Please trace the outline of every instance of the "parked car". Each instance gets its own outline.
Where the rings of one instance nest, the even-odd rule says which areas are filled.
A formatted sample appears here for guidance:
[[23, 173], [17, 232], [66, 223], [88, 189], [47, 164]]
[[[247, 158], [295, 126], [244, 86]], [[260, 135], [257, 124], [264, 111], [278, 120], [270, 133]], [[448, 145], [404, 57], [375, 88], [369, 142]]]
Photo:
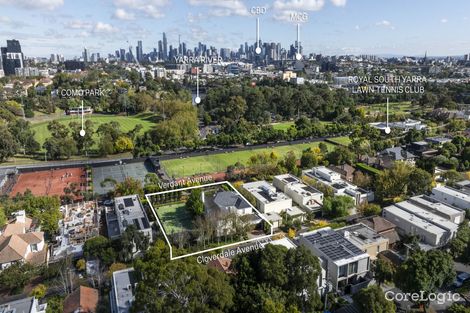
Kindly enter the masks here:
[[464, 283], [466, 281], [470, 279], [470, 273], [462, 272], [458, 274], [453, 284], [453, 286], [457, 288], [461, 287]]

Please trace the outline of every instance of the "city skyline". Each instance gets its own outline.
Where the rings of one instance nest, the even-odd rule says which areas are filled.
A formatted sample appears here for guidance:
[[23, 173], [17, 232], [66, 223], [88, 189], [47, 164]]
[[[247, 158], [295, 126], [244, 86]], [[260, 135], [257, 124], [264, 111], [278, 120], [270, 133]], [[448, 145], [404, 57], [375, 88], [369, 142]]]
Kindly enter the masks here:
[[21, 41], [24, 55], [34, 57], [38, 56], [47, 57], [52, 53], [62, 54], [69, 58], [80, 57], [84, 47], [93, 52], [105, 55], [121, 48], [136, 47], [139, 40], [143, 42], [142, 52], [146, 53], [159, 48], [158, 43], [164, 31], [167, 35], [168, 45], [178, 46], [179, 39], [190, 47], [197, 46], [198, 41], [217, 48], [228, 48], [235, 50], [246, 42], [253, 44], [256, 40], [255, 26], [256, 18], [249, 13], [250, 7], [258, 5], [268, 7], [266, 15], [260, 18], [260, 39], [264, 42], [279, 42], [286, 48], [296, 40], [296, 24], [287, 20], [291, 11], [308, 12], [310, 21], [301, 24], [301, 40], [305, 53], [318, 53], [331, 55], [346, 54], [409, 55], [422, 55], [427, 51], [429, 55], [462, 55], [470, 52], [470, 40], [464, 31], [470, 27], [470, 4], [462, 0], [455, 0], [452, 6], [443, 2], [418, 0], [411, 3], [401, 0], [378, 5], [371, 0], [362, 1], [352, 0], [279, 0], [269, 2], [232, 0], [221, 2], [202, 0], [173, 1], [167, 0], [145, 0], [83, 1], [76, 3], [65, 0], [18, 1], [0, 0], [1, 11], [0, 16], [0, 40], [15, 38]]

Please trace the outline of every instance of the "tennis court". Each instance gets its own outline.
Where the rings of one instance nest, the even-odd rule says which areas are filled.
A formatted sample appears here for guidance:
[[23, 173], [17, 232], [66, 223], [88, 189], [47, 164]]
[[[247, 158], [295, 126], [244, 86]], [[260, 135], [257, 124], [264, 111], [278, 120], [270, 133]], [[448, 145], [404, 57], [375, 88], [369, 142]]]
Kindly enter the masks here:
[[31, 191], [33, 195], [40, 196], [58, 196], [65, 195], [64, 189], [67, 187], [71, 187], [72, 184], [76, 184], [76, 188], [86, 192], [86, 172], [84, 168], [69, 168], [67, 169], [56, 169], [44, 171], [37, 171], [29, 173], [23, 173], [19, 175], [17, 182], [11, 190], [10, 195], [14, 196], [18, 193], [23, 193], [27, 190]]
[[140, 163], [119, 164], [108, 166], [94, 167], [92, 171], [94, 192], [100, 195], [103, 195], [114, 189], [114, 184], [110, 182], [106, 182], [106, 180], [115, 181], [116, 183], [120, 183], [124, 181], [126, 177], [130, 177], [140, 181], [144, 184], [145, 176], [149, 173], [154, 172], [152, 165], [147, 162], [138, 162]]

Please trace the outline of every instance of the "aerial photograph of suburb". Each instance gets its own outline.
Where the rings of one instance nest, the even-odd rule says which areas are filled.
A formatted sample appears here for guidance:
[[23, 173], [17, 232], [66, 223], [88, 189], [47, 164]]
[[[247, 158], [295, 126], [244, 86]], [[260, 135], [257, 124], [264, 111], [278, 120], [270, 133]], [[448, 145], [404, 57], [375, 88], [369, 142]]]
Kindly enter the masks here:
[[470, 0], [0, 0], [0, 313], [470, 313]]

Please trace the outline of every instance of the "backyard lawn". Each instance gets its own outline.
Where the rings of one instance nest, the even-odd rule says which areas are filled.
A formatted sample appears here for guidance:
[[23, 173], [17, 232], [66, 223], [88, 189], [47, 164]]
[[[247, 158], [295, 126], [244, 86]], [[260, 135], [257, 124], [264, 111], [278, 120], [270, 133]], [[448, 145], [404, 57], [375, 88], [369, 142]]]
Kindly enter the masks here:
[[154, 205], [158, 216], [160, 219], [167, 235], [171, 235], [173, 233], [177, 233], [182, 231], [191, 229], [193, 227], [192, 222], [192, 217], [190, 213], [186, 208], [185, 203], [174, 203], [176, 204], [171, 204], [159, 206]]

